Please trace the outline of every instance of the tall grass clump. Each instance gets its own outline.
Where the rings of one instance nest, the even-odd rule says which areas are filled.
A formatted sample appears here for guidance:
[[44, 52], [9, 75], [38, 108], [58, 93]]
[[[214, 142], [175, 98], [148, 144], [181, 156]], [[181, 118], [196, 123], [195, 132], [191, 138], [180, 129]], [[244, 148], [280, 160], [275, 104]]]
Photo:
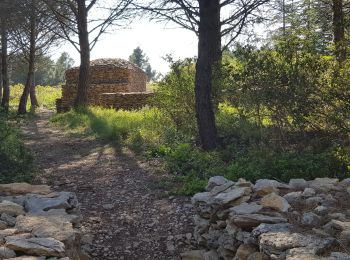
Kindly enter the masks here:
[[28, 149], [26, 149], [17, 130], [9, 125], [6, 117], [0, 113], [0, 183], [21, 182], [30, 182], [33, 177], [33, 159]]
[[88, 109], [77, 111], [73, 110], [64, 114], [58, 114], [51, 118], [51, 122], [57, 125], [67, 128], [73, 133], [92, 134], [99, 138], [110, 142], [119, 147], [126, 146], [136, 152], [141, 152], [168, 142], [176, 135], [170, 122], [156, 109], [147, 108], [137, 111], [127, 111], [101, 108], [97, 107], [93, 107]]
[[[57, 99], [61, 97], [61, 87], [59, 86], [36, 86], [36, 93], [37, 97], [40, 107], [52, 110], [55, 110], [56, 100]], [[22, 84], [12, 85], [11, 87], [10, 106], [15, 109], [17, 108], [21, 95], [22, 95], [24, 86]], [[28, 110], [30, 107], [30, 99], [28, 99], [27, 108]]]

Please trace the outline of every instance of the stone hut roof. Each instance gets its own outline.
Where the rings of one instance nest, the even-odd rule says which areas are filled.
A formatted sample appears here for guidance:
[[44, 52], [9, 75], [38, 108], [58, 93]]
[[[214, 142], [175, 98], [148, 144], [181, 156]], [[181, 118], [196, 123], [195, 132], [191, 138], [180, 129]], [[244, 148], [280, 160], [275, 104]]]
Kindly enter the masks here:
[[[119, 69], [117, 68], [131, 70], [139, 72], [144, 72], [143, 70], [133, 63], [123, 59], [115, 58], [116, 59], [108, 58], [100, 58], [102, 59], [97, 59], [90, 61], [90, 66], [91, 68], [95, 68], [99, 70], [108, 69]], [[71, 71], [78, 70], [79, 66], [72, 68], [66, 71]]]

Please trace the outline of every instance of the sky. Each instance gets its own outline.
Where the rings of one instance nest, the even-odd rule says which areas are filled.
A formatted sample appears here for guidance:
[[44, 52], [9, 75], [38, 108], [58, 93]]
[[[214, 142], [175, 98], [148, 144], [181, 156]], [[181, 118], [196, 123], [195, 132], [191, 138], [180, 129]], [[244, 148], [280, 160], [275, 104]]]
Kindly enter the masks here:
[[[163, 60], [163, 57], [168, 54], [172, 54], [175, 59], [181, 58], [192, 57], [196, 56], [197, 52], [197, 39], [195, 34], [188, 30], [171, 25], [166, 25], [145, 19], [140, 19], [142, 20], [135, 21], [126, 28], [114, 30], [101, 36], [100, 40], [91, 52], [91, 59], [104, 58], [119, 58], [128, 59], [134, 49], [139, 46], [149, 58], [149, 61], [153, 69], [163, 74], [170, 70], [167, 62]], [[63, 51], [68, 52], [71, 57], [75, 60], [75, 65], [79, 66], [79, 53], [68, 42], [56, 50], [53, 59], [57, 59]]]

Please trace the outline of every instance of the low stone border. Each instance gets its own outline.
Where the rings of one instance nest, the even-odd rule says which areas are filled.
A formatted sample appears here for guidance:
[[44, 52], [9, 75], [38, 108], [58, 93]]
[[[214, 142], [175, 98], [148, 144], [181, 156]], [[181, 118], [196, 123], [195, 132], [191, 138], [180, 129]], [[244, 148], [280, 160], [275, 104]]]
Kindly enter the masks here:
[[48, 185], [31, 185], [26, 183], [0, 184], [0, 259], [37, 260], [53, 260], [57, 259], [66, 260], [86, 260], [91, 259], [81, 248], [81, 240], [82, 236], [79, 230], [80, 214], [79, 205], [75, 194], [70, 192], [53, 192]]
[[350, 179], [339, 181], [338, 179], [320, 178], [310, 181], [302, 179], [291, 179], [288, 185], [274, 180], [261, 179], [254, 184], [241, 178], [236, 183], [219, 176], [210, 178], [206, 192], [196, 194], [191, 200], [196, 210], [194, 238], [205, 249], [187, 252], [182, 255], [182, 259], [204, 259], [208, 260], [223, 259], [236, 259], [249, 260], [268, 259], [309, 260], [316, 259], [343, 260], [350, 259]]

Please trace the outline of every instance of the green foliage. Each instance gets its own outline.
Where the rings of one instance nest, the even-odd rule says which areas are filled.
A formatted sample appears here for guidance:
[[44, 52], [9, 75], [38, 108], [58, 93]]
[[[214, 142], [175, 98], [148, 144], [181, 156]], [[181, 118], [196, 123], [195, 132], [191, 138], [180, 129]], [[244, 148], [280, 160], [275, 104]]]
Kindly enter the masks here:
[[8, 124], [7, 119], [4, 115], [0, 114], [0, 183], [21, 182], [30, 182], [33, 177], [33, 160], [31, 155], [27, 149], [25, 148], [18, 132], [12, 127]]
[[155, 80], [156, 78], [157, 73], [154, 69], [153, 71], [152, 68], [149, 62], [149, 59], [140, 47], [138, 47], [134, 49], [132, 54], [129, 57], [129, 61], [135, 64], [145, 72], [148, 77], [149, 80]]
[[154, 90], [155, 95], [154, 98], [154, 105], [161, 110], [164, 115], [171, 120], [176, 127], [177, 130], [185, 135], [193, 137], [196, 133], [194, 86], [195, 65], [192, 59], [188, 59], [181, 61], [171, 62], [171, 72], [166, 75], [163, 80], [158, 83]]
[[146, 108], [139, 111], [116, 111], [113, 109], [105, 109], [96, 107], [81, 111], [75, 111], [73, 110], [64, 114], [58, 114], [51, 118], [51, 122], [60, 126], [66, 127], [74, 133], [92, 134], [99, 138], [110, 142], [119, 147], [122, 146], [126, 146], [139, 153], [145, 149], [150, 149], [168, 141], [166, 133], [171, 130], [171, 125], [157, 109], [150, 109]]
[[[38, 101], [40, 106], [47, 109], [54, 110], [56, 105], [56, 99], [60, 98], [61, 96], [61, 87], [45, 86], [36, 86], [36, 93]], [[9, 87], [11, 88], [10, 105], [12, 108], [16, 109], [19, 103], [20, 98], [23, 92], [24, 85], [19, 84]], [[27, 109], [29, 109], [30, 105], [29, 101], [27, 105]]]

